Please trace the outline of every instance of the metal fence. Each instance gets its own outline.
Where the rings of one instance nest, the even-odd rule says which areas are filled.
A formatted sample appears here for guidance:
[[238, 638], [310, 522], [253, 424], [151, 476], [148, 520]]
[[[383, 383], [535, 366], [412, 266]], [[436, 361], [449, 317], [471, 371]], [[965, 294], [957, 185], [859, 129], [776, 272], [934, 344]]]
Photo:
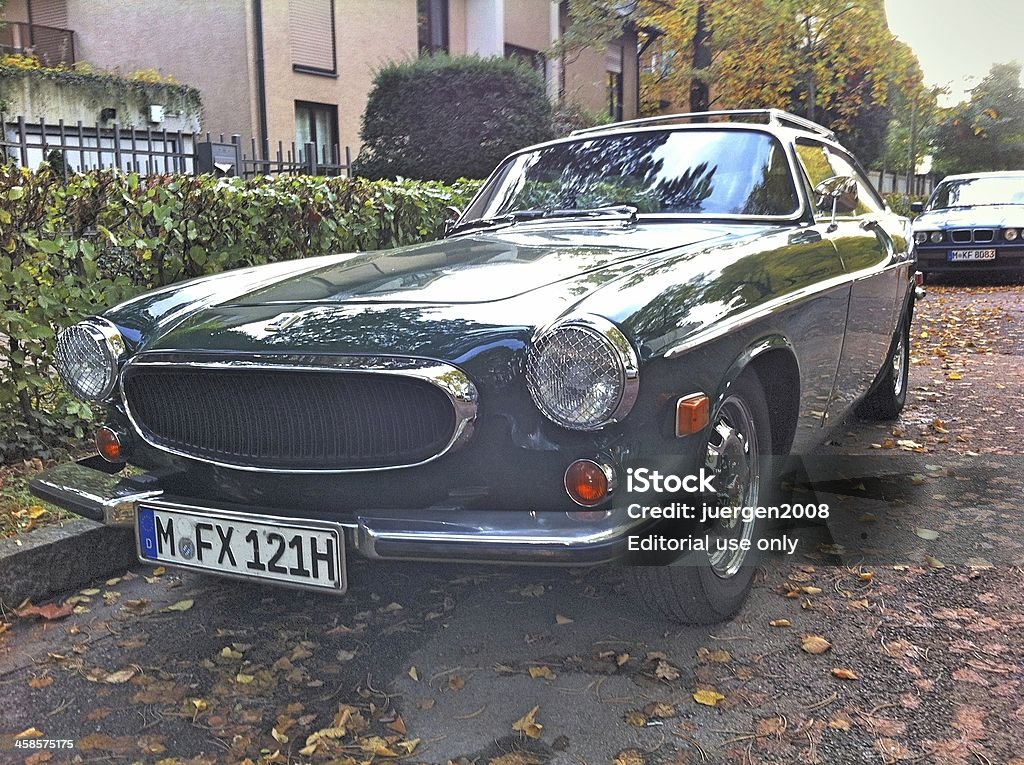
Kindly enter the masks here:
[[8, 118], [0, 113], [0, 155], [25, 167], [34, 168], [44, 161], [63, 166], [72, 171], [115, 169], [147, 175], [170, 173], [194, 174], [208, 172], [231, 176], [253, 177], [266, 175], [291, 174], [349, 176], [352, 162], [350, 147], [285, 144], [279, 140], [276, 147], [260, 146], [254, 138], [245, 147], [239, 135], [215, 138], [209, 134], [165, 130], [122, 128], [117, 123], [86, 125], [79, 121], [70, 126], [61, 120], [51, 124], [42, 120], [28, 122], [24, 117]]
[[929, 174], [923, 175], [914, 175], [909, 184], [906, 173], [889, 172], [882, 170], [870, 174], [880, 193], [887, 194], [892, 193], [907, 194], [919, 196], [928, 196], [937, 184], [934, 176]]

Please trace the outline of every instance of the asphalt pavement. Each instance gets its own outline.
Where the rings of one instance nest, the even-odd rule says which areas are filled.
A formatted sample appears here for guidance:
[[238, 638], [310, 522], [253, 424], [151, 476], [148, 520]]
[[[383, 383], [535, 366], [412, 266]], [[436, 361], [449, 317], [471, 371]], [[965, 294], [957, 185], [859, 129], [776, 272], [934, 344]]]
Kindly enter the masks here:
[[[1024, 460], [1020, 446], [1024, 287], [939, 285], [917, 311], [909, 408], [896, 424], [846, 423], [787, 480], [796, 495], [834, 508], [828, 523], [786, 530], [799, 541], [795, 554], [766, 558], [747, 604], [733, 621], [710, 628], [682, 628], [660, 622], [633, 603], [621, 583], [621, 571], [351, 562], [349, 594], [341, 597], [295, 592], [140, 566], [53, 601], [56, 612], [7, 619], [0, 635], [0, 734], [0, 762], [315, 762], [406, 762], [517, 765], [720, 763], [1024, 763], [1024, 540], [1019, 513]], [[15, 733], [25, 742], [72, 742], [75, 749], [16, 749]]]

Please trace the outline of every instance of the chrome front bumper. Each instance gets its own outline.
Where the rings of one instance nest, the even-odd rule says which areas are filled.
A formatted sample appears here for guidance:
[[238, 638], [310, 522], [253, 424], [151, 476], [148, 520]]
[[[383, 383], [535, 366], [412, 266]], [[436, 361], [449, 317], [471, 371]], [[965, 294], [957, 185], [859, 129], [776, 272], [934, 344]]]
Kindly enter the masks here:
[[[637, 521], [629, 518], [623, 509], [613, 510], [598, 521], [579, 521], [562, 512], [502, 511], [469, 510], [458, 507], [433, 507], [424, 509], [393, 511], [374, 510], [355, 514], [354, 520], [338, 522], [346, 529], [349, 545], [365, 557], [374, 559], [561, 564], [594, 564], [610, 562], [624, 555], [629, 534], [637, 532]], [[170, 497], [157, 487], [155, 477], [147, 475], [123, 477], [98, 470], [93, 459], [61, 465], [40, 473], [30, 484], [31, 493], [41, 499], [106, 525], [133, 526], [139, 503], [161, 497], [201, 510], [205, 505], [180, 497]]]

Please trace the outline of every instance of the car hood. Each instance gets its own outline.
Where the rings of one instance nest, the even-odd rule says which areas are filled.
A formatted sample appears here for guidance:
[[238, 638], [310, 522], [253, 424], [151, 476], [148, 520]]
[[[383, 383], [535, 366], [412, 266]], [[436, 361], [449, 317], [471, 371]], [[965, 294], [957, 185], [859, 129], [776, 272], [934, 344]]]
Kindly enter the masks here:
[[918, 230], [930, 230], [944, 228], [963, 228], [986, 227], [991, 228], [1014, 227], [1024, 227], [1024, 205], [987, 205], [962, 208], [949, 208], [922, 213], [913, 221], [913, 229]]
[[569, 305], [662, 252], [732, 236], [726, 226], [690, 223], [681, 225], [586, 228], [550, 224], [454, 237], [446, 240], [385, 251], [314, 258], [227, 273], [152, 292], [109, 311], [106, 316], [118, 324], [129, 341], [139, 349], [328, 352], [435, 353], [438, 337], [469, 336], [495, 328], [532, 326], [558, 316]]

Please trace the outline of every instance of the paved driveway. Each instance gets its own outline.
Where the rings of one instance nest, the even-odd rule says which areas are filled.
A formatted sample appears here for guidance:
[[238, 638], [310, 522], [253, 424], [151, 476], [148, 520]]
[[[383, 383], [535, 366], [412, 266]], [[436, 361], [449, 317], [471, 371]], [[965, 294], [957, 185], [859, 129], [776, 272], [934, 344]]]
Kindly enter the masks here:
[[[680, 628], [660, 623], [636, 608], [620, 586], [618, 572], [433, 565], [351, 565], [352, 592], [344, 598], [289, 592], [140, 567], [118, 579], [96, 583], [73, 602], [79, 612], [58, 621], [17, 619], [0, 637], [0, 733], [35, 729], [49, 739], [74, 739], [75, 753], [56, 751], [49, 761], [124, 762], [380, 762], [396, 756], [407, 762], [518, 765], [598, 763], [1015, 763], [1024, 751], [1024, 540], [1021, 527], [1022, 431], [1024, 288], [934, 287], [915, 324], [910, 407], [898, 423], [883, 426], [849, 423], [792, 479], [800, 496], [829, 503], [837, 511], [829, 525], [800, 529], [797, 554], [767, 559], [748, 603], [736, 619], [714, 628]], [[25, 760], [8, 738], [0, 760]]]

